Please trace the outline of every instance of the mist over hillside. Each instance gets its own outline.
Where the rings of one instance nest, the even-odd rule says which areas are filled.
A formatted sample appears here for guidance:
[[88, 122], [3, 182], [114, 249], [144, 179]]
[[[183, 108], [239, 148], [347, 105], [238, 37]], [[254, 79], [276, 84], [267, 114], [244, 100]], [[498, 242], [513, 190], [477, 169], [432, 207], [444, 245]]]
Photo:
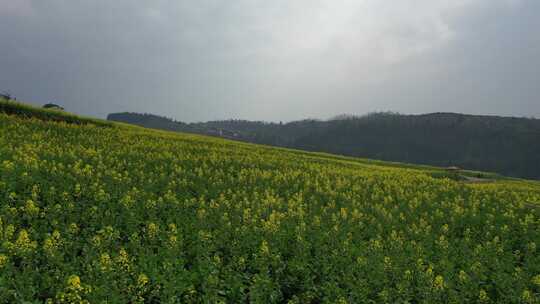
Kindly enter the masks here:
[[405, 115], [393, 113], [374, 113], [363, 116], [341, 115], [329, 120], [320, 120], [310, 119], [285, 123], [275, 123], [258, 121], [236, 120], [213, 121], [197, 123], [184, 123], [168, 118], [150, 114], [126, 113], [115, 113], [108, 116], [109, 120], [125, 122], [151, 128], [211, 135], [249, 142], [314, 151], [324, 152], [383, 160], [442, 166], [456, 166], [469, 169], [495, 172], [509, 176], [533, 179], [540, 179], [540, 119], [471, 115], [451, 113], [435, 113], [419, 115]]

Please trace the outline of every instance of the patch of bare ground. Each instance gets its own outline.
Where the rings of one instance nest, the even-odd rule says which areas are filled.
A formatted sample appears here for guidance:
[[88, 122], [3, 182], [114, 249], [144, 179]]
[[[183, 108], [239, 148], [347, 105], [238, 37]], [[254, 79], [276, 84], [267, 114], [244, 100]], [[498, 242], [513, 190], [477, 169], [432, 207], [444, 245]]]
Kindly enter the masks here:
[[461, 176], [462, 179], [463, 177], [463, 182], [466, 183], [487, 183], [492, 182], [495, 180], [487, 178], [483, 178], [467, 176]]

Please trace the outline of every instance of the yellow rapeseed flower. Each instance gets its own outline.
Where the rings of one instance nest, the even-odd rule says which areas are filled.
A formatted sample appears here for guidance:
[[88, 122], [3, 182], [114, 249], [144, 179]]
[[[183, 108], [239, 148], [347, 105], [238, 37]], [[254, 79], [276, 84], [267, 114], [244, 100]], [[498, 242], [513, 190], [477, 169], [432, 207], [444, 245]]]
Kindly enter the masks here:
[[156, 237], [158, 232], [158, 226], [154, 223], [149, 223], [147, 226], [147, 233], [148, 237], [152, 239]]
[[522, 292], [521, 299], [526, 303], [531, 303], [532, 301], [532, 295], [530, 291], [529, 290], [525, 290]]
[[533, 285], [534, 283], [535, 285], [540, 287], [540, 274], [535, 276], [534, 276], [531, 281], [532, 281]]
[[68, 231], [72, 234], [77, 234], [79, 232], [79, 228], [76, 223], [71, 223], [69, 226]]
[[37, 246], [37, 242], [30, 239], [28, 232], [24, 229], [19, 232], [19, 233], [18, 237], [15, 243], [15, 247], [19, 252], [24, 253], [28, 253], [33, 251]]
[[0, 269], [4, 267], [7, 263], [8, 261], [8, 257], [6, 255], [2, 254], [0, 254]]
[[138, 277], [137, 282], [139, 286], [143, 286], [147, 284], [149, 281], [149, 279], [145, 274], [141, 273]]
[[76, 275], [72, 275], [68, 278], [67, 283], [68, 287], [70, 287], [74, 289], [80, 289], [81, 287], [81, 281], [79, 276]]
[[103, 271], [107, 271], [111, 269], [111, 266], [112, 262], [109, 254], [108, 253], [104, 253], [102, 254], [101, 254], [99, 262], [101, 270]]
[[481, 289], [479, 293], [479, 299], [481, 302], [485, 302], [489, 301], [489, 296], [488, 296], [486, 291], [482, 289]]
[[468, 276], [466, 272], [462, 270], [460, 270], [458, 277], [461, 282], [466, 282], [468, 278]]
[[261, 253], [267, 255], [269, 254], [269, 247], [267, 241], [263, 240], [265, 241], [262, 241], [260, 249]]
[[433, 285], [436, 290], [440, 290], [444, 289], [445, 283], [444, 284], [444, 279], [441, 275], [437, 275], [434, 280]]
[[24, 207], [24, 212], [30, 216], [35, 216], [39, 215], [40, 209], [33, 200], [27, 200]]

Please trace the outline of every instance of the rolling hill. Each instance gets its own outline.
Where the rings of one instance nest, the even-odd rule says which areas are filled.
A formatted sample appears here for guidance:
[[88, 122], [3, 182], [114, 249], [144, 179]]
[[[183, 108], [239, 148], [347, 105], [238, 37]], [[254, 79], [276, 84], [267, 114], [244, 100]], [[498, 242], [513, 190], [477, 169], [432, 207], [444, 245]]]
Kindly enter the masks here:
[[[41, 110], [8, 101], [0, 101], [0, 303], [333, 303], [479, 303], [533, 303], [540, 299], [540, 256], [537, 248], [540, 238], [540, 183], [477, 172], [448, 172], [441, 168], [371, 160], [258, 145], [199, 135], [152, 130], [119, 123], [82, 118], [65, 112]], [[484, 183], [471, 182], [467, 177], [482, 175]]]
[[467, 169], [494, 172], [508, 176], [535, 179], [540, 179], [540, 119], [469, 115], [450, 113], [437, 113], [421, 115], [404, 115], [389, 113], [377, 113], [359, 117], [351, 116], [342, 116], [328, 121], [306, 120], [287, 123], [270, 123], [238, 120], [218, 121], [186, 124], [155, 115], [130, 113], [118, 113], [109, 115], [108, 120], [120, 121], [147, 127], [175, 131], [197, 133], [262, 144], [366, 158], [438, 166], [456, 166]]

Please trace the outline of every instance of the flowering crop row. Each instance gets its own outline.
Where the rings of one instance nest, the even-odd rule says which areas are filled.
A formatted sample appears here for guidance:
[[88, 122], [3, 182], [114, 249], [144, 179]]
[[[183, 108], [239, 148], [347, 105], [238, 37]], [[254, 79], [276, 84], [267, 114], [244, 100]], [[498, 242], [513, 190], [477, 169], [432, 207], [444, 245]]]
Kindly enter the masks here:
[[503, 182], [481, 185], [467, 185], [446, 179], [434, 179], [425, 171], [372, 165], [353, 160], [232, 142], [192, 135], [182, 135], [121, 126], [103, 127], [26, 119], [0, 114], [0, 303], [32, 302], [63, 303], [440, 303], [537, 303], [540, 299], [540, 215], [540, 187], [535, 183]]

